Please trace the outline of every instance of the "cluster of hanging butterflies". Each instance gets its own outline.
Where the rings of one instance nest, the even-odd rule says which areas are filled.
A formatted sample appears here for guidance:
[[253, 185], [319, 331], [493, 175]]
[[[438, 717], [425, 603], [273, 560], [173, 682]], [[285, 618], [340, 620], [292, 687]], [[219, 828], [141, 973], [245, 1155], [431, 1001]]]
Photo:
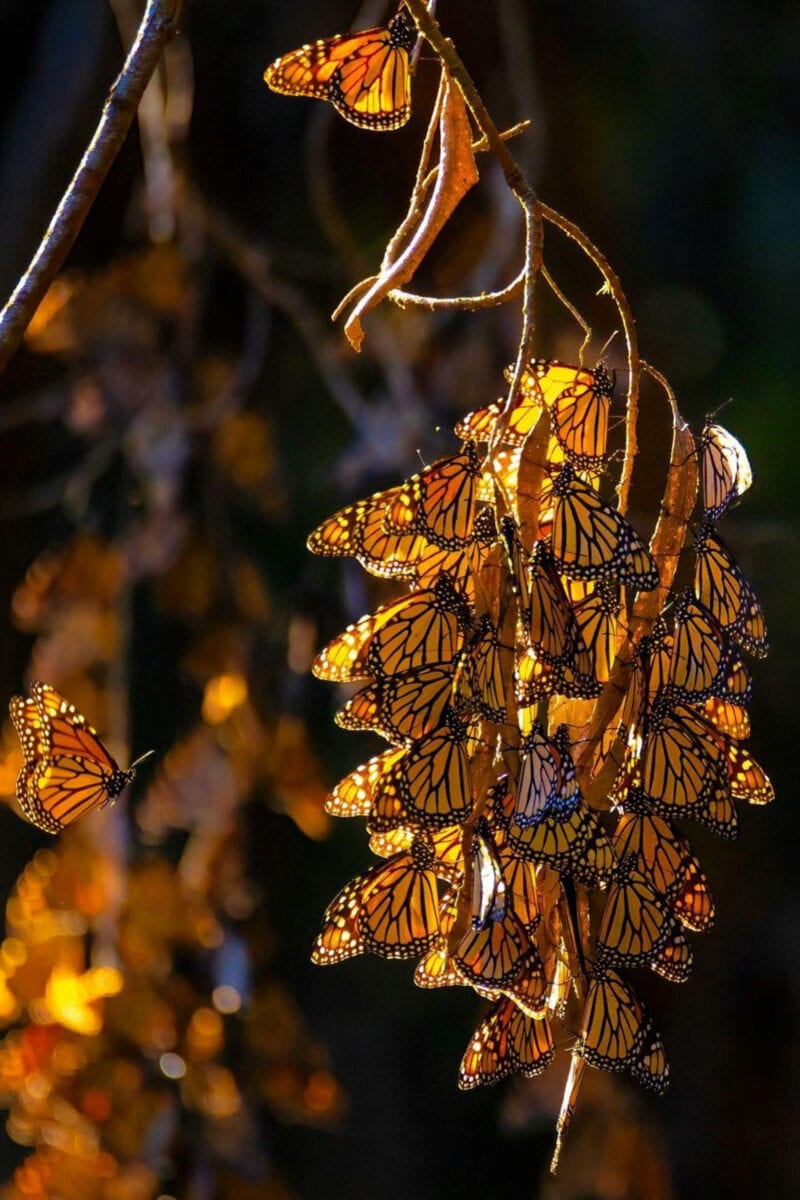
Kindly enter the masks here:
[[[510, 415], [499, 403], [468, 415], [455, 428], [463, 447], [400, 485], [347, 506], [312, 532], [307, 545], [317, 555], [352, 555], [373, 575], [407, 582], [409, 591], [356, 622], [318, 654], [312, 670], [321, 679], [362, 685], [336, 715], [340, 726], [382, 734], [390, 745], [339, 783], [326, 802], [330, 814], [365, 818], [372, 850], [382, 861], [348, 884], [329, 906], [312, 954], [315, 963], [330, 964], [363, 952], [418, 961], [414, 978], [419, 987], [471, 986], [492, 1005], [465, 1049], [458, 1082], [465, 1088], [547, 1068], [558, 1037], [590, 1066], [629, 1073], [658, 1092], [669, 1077], [663, 1046], [637, 994], [620, 972], [645, 965], [675, 983], [687, 979], [693, 956], [685, 934], [710, 928], [715, 910], [705, 875], [677, 823], [693, 819], [728, 837], [736, 830], [736, 800], [762, 804], [773, 798], [769, 781], [745, 749], [750, 678], [741, 653], [765, 654], [767, 633], [755, 595], [713, 525], [750, 484], [749, 465], [741, 445], [717, 424], [702, 434], [703, 511], [696, 539], [694, 585], [668, 604], [652, 633], [638, 645], [623, 705], [591, 771], [616, 747], [620, 766], [610, 796], [615, 813], [596, 811], [582, 796], [575, 765], [575, 728], [562, 719], [571, 702], [592, 702], [609, 683], [634, 593], [655, 588], [659, 574], [645, 542], [598, 488], [608, 462], [606, 445], [614, 383], [602, 364], [593, 370], [547, 361], [531, 362]], [[538, 478], [538, 526], [532, 531], [521, 516], [527, 477], [524, 456], [532, 432], [543, 429], [547, 451]], [[575, 897], [579, 888], [590, 896], [588, 945]], [[582, 1016], [568, 1025], [582, 978]]]

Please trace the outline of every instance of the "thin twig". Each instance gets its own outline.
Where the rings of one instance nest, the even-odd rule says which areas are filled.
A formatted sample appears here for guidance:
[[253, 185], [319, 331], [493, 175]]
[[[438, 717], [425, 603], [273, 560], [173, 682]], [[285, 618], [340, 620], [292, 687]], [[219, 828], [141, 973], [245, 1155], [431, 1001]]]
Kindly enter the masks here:
[[302, 291], [273, 273], [268, 253], [251, 242], [195, 192], [192, 198], [210, 238], [236, 269], [270, 305], [286, 313], [294, 323], [332, 396], [355, 427], [359, 428], [364, 412], [363, 397], [351, 379], [325, 323], [308, 303]]
[[523, 289], [525, 280], [525, 268], [502, 290], [472, 296], [439, 298], [410, 293], [400, 289], [394, 290], [387, 295], [400, 309], [414, 306], [426, 308], [430, 311], [451, 311], [455, 310], [472, 311], [499, 306], [519, 296]]
[[164, 47], [175, 33], [181, 0], [149, 0], [138, 33], [120, 74], [112, 86], [93, 137], [57, 208], [49, 227], [32, 260], [0, 315], [0, 373], [7, 366], [47, 289], [61, 267], [79, 232], [105, 178], [125, 139], [145, 89], [157, 65]]
[[602, 276], [619, 314], [626, 342], [627, 364], [629, 374], [626, 413], [626, 438], [625, 455], [618, 489], [618, 502], [620, 511], [626, 513], [634, 463], [637, 451], [637, 435], [636, 431], [638, 412], [639, 380], [641, 367], [634, 318], [618, 277], [600, 251], [578, 226], [544, 203], [539, 201], [539, 208], [543, 219], [558, 228], [579, 246], [596, 267]]
[[540, 269], [543, 278], [553, 293], [580, 326], [585, 334], [578, 352], [579, 365], [583, 366], [585, 353], [593, 337], [593, 331], [578, 310], [566, 296], [548, 270], [543, 262]]

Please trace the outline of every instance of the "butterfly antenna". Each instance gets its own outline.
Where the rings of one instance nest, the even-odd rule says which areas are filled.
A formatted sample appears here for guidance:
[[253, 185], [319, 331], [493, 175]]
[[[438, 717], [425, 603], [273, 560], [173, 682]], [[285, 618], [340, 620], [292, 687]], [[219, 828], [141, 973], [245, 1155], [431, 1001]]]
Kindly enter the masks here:
[[131, 765], [129, 769], [134, 770], [144, 761], [156, 753], [152, 748], [137, 758]]
[[598, 363], [602, 362], [605, 354], [612, 342], [619, 335], [619, 330], [614, 330], [609, 336], [601, 348], [598, 355]]
[[730, 396], [711, 412], [705, 414], [705, 420], [706, 424], [712, 423], [723, 410], [734, 402], [734, 397]]

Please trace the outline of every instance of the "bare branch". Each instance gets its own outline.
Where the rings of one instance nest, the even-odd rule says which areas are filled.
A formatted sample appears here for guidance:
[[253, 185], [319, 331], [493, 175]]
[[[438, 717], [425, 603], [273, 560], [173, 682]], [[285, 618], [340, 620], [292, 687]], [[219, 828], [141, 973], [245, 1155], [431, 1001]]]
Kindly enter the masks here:
[[431, 311], [450, 311], [457, 310], [476, 311], [481, 309], [499, 306], [519, 296], [524, 286], [525, 276], [524, 268], [505, 288], [494, 292], [485, 292], [475, 296], [437, 298], [407, 292], [397, 288], [387, 295], [400, 309], [414, 306], [426, 308]]
[[0, 316], [0, 373], [7, 366], [48, 287], [61, 267], [79, 232], [105, 178], [125, 139], [145, 89], [157, 65], [164, 47], [175, 34], [181, 0], [149, 0], [138, 33], [120, 74], [112, 86], [93, 137], [57, 208], [50, 225], [28, 268], [20, 280]]
[[329, 334], [327, 325], [309, 304], [301, 290], [274, 274], [267, 251], [254, 244], [197, 194], [193, 192], [192, 201], [210, 238], [235, 268], [268, 303], [286, 314], [295, 325], [332, 396], [354, 426], [358, 427], [364, 412], [363, 398], [344, 365], [338, 346]]

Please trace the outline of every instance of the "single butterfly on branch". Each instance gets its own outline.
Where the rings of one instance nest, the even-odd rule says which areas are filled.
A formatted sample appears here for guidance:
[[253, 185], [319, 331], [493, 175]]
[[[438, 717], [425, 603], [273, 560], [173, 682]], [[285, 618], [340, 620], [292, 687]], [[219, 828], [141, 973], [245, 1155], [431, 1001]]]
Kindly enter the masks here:
[[21, 743], [25, 761], [17, 781], [16, 796], [24, 815], [45, 832], [57, 833], [80, 818], [113, 802], [135, 777], [135, 768], [153, 752], [149, 751], [138, 759], [126, 770], [121, 769], [82, 714], [50, 685], [36, 681], [31, 685], [31, 697], [14, 696], [10, 703], [10, 713]]
[[278, 93], [328, 100], [345, 119], [358, 127], [375, 131], [395, 130], [407, 122], [411, 113], [409, 55], [416, 41], [416, 27], [405, 9], [401, 8], [387, 26], [321, 39], [281, 56], [267, 68], [263, 76], [270, 89]]

